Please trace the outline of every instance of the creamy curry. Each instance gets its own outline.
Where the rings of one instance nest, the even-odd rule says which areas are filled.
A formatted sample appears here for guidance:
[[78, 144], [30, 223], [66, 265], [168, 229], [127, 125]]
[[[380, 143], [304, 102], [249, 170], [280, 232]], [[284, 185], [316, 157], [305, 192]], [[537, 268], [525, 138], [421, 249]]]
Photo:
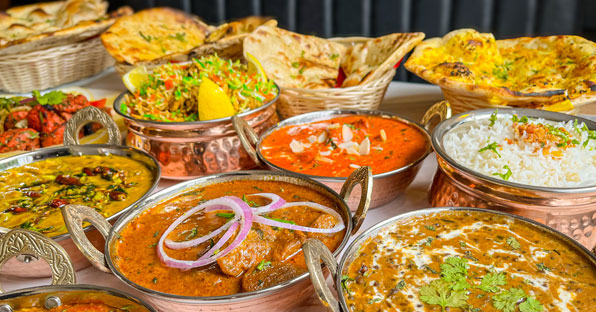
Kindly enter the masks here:
[[424, 155], [429, 149], [429, 142], [425, 134], [413, 126], [395, 119], [375, 116], [344, 116], [326, 120], [297, 125], [289, 125], [276, 130], [263, 139], [260, 151], [265, 158], [275, 165], [288, 170], [304, 174], [329, 177], [347, 177], [353, 170], [363, 166], [370, 166], [374, 175], [398, 169], [412, 163]]
[[32, 163], [0, 172], [0, 195], [2, 199], [0, 203], [0, 226], [8, 228], [21, 228], [36, 231], [51, 237], [59, 235], [67, 232], [60, 210], [62, 206], [69, 204], [79, 204], [88, 206], [93, 208], [105, 217], [111, 216], [132, 204], [147, 192], [151, 187], [154, 180], [153, 174], [143, 163], [127, 157], [112, 155], [103, 156], [97, 155], [85, 155], [83, 156], [67, 156], [48, 159]]
[[596, 305], [596, 265], [563, 240], [545, 231], [518, 220], [488, 213], [457, 211], [447, 211], [404, 219], [382, 230], [363, 244], [354, 259], [345, 270], [342, 277], [342, 291], [350, 311], [457, 311], [490, 312], [592, 311]]
[[[345, 230], [329, 234], [304, 232], [254, 223], [246, 239], [230, 253], [220, 258], [212, 264], [186, 270], [169, 267], [160, 261], [156, 246], [161, 236], [173, 221], [190, 209], [207, 200], [227, 196], [237, 196], [253, 207], [265, 205], [267, 200], [261, 197], [250, 196], [257, 193], [276, 193], [288, 202], [300, 202], [309, 201], [337, 209], [334, 202], [326, 196], [310, 189], [285, 182], [265, 181], [233, 181], [196, 188], [181, 194], [143, 212], [120, 232], [119, 238], [111, 248], [117, 269], [127, 278], [137, 284], [150, 289], [170, 294], [189, 296], [217, 296], [264, 289], [289, 280], [307, 271], [301, 247], [307, 238], [317, 238], [333, 251], [341, 244], [345, 234]], [[199, 211], [174, 229], [169, 238], [176, 241], [184, 241], [203, 236], [225, 224], [234, 214], [226, 211], [215, 210], [209, 212]], [[332, 228], [335, 224], [335, 219], [328, 214], [302, 206], [294, 206], [276, 210], [262, 216], [282, 222], [317, 228]], [[221, 234], [209, 241], [187, 249], [175, 250], [164, 247], [167, 254], [177, 259], [188, 260], [195, 260], [221, 238]]]

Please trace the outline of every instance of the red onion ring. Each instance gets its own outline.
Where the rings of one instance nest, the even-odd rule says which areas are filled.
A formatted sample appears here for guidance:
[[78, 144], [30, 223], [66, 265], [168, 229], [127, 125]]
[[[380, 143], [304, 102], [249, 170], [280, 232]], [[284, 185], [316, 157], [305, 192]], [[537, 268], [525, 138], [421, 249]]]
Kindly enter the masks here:
[[[220, 257], [224, 256], [238, 246], [247, 236], [252, 226], [253, 216], [251, 208], [243, 201], [239, 198], [231, 196], [227, 196], [208, 201], [191, 209], [174, 221], [162, 235], [156, 247], [159, 259], [166, 265], [170, 267], [182, 269], [189, 269], [206, 265], [214, 262]], [[182, 222], [196, 212], [215, 205], [217, 205], [226, 210], [233, 210], [236, 216], [239, 216], [240, 222], [233, 222], [222, 238], [202, 256], [198, 259], [193, 261], [189, 260], [180, 260], [170, 257], [164, 250], [164, 242], [169, 234]], [[234, 241], [223, 250], [213, 257], [215, 251], [229, 240], [238, 227], [240, 223], [240, 230]]]
[[267, 205], [254, 208], [253, 207], [253, 212], [256, 214], [260, 214], [276, 210], [280, 208], [285, 204], [286, 204], [286, 201], [278, 195], [273, 193], [257, 193], [255, 194], [251, 194], [246, 196], [258, 196], [266, 198], [272, 201]]

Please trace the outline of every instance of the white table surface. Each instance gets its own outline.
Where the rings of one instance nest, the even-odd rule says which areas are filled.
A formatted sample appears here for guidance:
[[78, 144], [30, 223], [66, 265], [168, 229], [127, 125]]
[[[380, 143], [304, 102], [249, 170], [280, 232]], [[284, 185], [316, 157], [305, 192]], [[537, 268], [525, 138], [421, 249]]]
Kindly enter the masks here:
[[[416, 178], [406, 191], [390, 203], [378, 208], [369, 211], [365, 221], [359, 233], [381, 221], [402, 213], [416, 209], [429, 207], [427, 195], [436, 168], [435, 153], [428, 156]], [[398, 113], [402, 116], [418, 122], [428, 107], [443, 98], [439, 88], [434, 86], [421, 84], [397, 82], [391, 82], [380, 110]], [[77, 282], [81, 284], [90, 284], [111, 287], [139, 295], [136, 291], [120, 281], [112, 275], [102, 272], [92, 267], [77, 271]], [[81, 86], [87, 88], [98, 98], [116, 95], [126, 89], [120, 79], [114, 72], [110, 72], [85, 83]], [[52, 281], [48, 278], [34, 279], [23, 279], [2, 277], [2, 285], [7, 291], [42, 285], [48, 285]], [[313, 297], [305, 299], [304, 303], [293, 312], [314, 311], [324, 311], [317, 298]], [[161, 180], [157, 190], [173, 185], [175, 181]]]

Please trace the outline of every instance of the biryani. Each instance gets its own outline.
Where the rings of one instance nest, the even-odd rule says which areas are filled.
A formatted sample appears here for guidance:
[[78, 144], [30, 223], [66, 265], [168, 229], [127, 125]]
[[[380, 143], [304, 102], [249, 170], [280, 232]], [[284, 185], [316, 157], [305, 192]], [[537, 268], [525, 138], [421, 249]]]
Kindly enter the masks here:
[[590, 130], [585, 123], [577, 121], [556, 122], [539, 118], [530, 118], [513, 114], [499, 114], [496, 110], [489, 118], [467, 122], [453, 129], [446, 134], [443, 141], [447, 154], [458, 163], [481, 174], [511, 182], [535, 186], [550, 187], [580, 187], [596, 185], [596, 130]]
[[[239, 61], [223, 60], [216, 55], [212, 55], [181, 64], [164, 64], [154, 69], [148, 76], [146, 81], [132, 94], [128, 94], [119, 107], [121, 112], [134, 118], [164, 122], [190, 122], [206, 119], [199, 116], [199, 106], [208, 104], [199, 102], [199, 96], [201, 84], [206, 81], [213, 82], [227, 97], [232, 106], [233, 114], [237, 114], [260, 107], [277, 96], [278, 90], [275, 83], [255, 73], [249, 73], [247, 65]], [[206, 97], [206, 101], [212, 97]]]

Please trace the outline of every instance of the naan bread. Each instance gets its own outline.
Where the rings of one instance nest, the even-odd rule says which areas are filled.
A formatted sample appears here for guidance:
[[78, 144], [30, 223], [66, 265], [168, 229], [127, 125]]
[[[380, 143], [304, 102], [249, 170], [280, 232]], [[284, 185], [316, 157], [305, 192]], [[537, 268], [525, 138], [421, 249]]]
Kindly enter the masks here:
[[346, 48], [342, 44], [333, 42], [317, 37], [298, 34], [275, 27], [264, 25], [258, 28], [243, 41], [244, 52], [249, 53], [256, 57], [263, 67], [268, 77], [274, 80], [279, 86], [283, 87], [317, 89], [334, 87], [339, 70], [342, 57], [345, 53]]
[[341, 87], [348, 87], [360, 84], [365, 84], [376, 79], [392, 67], [419, 43], [424, 39], [424, 33], [416, 32], [418, 33], [396, 33], [372, 39], [365, 42], [349, 47], [342, 61], [341, 65], [346, 77]]
[[117, 61], [132, 64], [141, 61], [149, 61], [170, 54], [189, 50], [203, 43], [207, 32], [207, 25], [180, 11], [168, 8], [152, 8], [140, 11], [133, 15], [121, 18], [101, 36], [102, 41], [107, 50]]
[[121, 8], [117, 11], [107, 15], [107, 2], [100, 0], [68, 0], [26, 5], [11, 8], [4, 12], [0, 12], [0, 55], [24, 53], [77, 42], [99, 34], [107, 29], [120, 16], [132, 14], [132, 10], [128, 7]]
[[462, 29], [449, 33], [445, 37], [426, 40], [419, 45], [405, 64], [406, 68], [427, 81], [458, 93], [486, 97], [493, 104], [519, 106], [540, 108], [561, 103], [567, 100], [576, 105], [591, 101], [596, 98], [596, 44], [579, 36], [554, 36], [530, 38], [526, 37], [504, 40], [495, 40], [492, 34], [483, 34], [471, 29]]

